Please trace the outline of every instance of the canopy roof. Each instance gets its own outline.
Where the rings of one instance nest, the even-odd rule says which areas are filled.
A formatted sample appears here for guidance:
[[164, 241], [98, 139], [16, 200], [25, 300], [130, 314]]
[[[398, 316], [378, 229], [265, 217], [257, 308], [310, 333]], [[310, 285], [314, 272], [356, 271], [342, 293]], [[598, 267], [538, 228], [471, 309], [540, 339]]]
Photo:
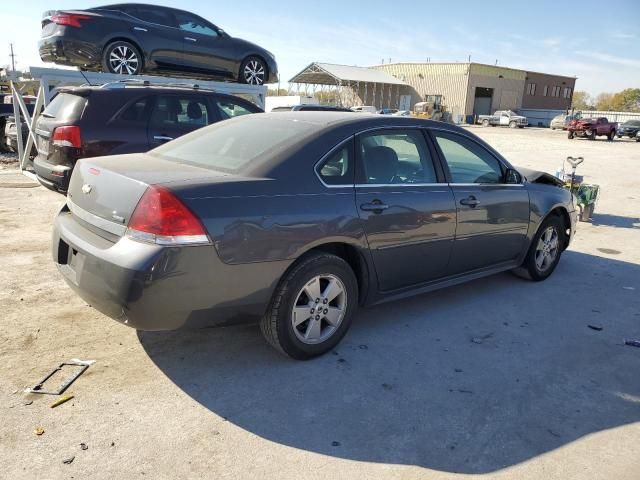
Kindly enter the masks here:
[[406, 85], [406, 83], [387, 73], [381, 70], [352, 66], [321, 63], [314, 62], [308, 66], [289, 80], [290, 83], [299, 83], [325, 85], [336, 85], [340, 84], [345, 85], [360, 83], [375, 83], [391, 85]]

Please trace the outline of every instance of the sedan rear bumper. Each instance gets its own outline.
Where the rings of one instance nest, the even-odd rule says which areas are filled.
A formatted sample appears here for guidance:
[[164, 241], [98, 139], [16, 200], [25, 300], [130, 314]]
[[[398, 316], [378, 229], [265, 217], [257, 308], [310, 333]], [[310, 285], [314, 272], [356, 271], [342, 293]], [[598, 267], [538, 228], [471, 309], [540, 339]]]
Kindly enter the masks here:
[[67, 34], [59, 34], [46, 37], [41, 39], [38, 44], [40, 57], [43, 62], [50, 62], [62, 65], [84, 67], [98, 66], [101, 62], [101, 51], [100, 47], [88, 42], [73, 38]]
[[124, 324], [140, 330], [169, 330], [185, 327], [198, 327], [220, 325], [256, 320], [263, 315], [279, 277], [278, 273], [284, 272], [290, 262], [275, 262], [267, 268], [261, 264], [227, 265], [220, 261], [213, 245], [182, 247], [166, 247], [138, 242], [124, 237], [111, 241], [95, 233], [73, 216], [65, 206], [55, 220], [52, 242], [53, 259], [68, 285], [89, 304], [104, 314]]

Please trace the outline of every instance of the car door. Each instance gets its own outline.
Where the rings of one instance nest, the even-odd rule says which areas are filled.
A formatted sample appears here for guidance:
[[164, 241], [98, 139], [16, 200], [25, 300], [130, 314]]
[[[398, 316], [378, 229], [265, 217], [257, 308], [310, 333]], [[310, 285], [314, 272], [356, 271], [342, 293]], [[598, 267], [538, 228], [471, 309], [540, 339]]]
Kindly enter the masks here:
[[153, 102], [153, 96], [149, 95], [144, 95], [133, 100], [127, 103], [124, 107], [113, 119], [109, 121], [106, 127], [98, 130], [101, 137], [99, 141], [105, 149], [103, 154], [120, 154], [146, 152], [149, 148], [149, 144], [147, 132], [150, 113]]
[[191, 70], [227, 77], [237, 74], [238, 62], [235, 56], [235, 49], [229, 37], [220, 33], [214, 25], [195, 15], [184, 12], [175, 12], [177, 25], [183, 36], [183, 47], [185, 66]]
[[505, 112], [499, 112], [499, 123], [501, 126], [505, 126], [509, 124], [510, 119], [509, 115]]
[[362, 133], [356, 137], [357, 176], [356, 201], [374, 263], [380, 291], [390, 291], [431, 281], [446, 275], [455, 232], [456, 221], [454, 200], [451, 188], [446, 184], [441, 167], [434, 161], [434, 154], [428, 143], [423, 131], [415, 128], [378, 130]]
[[156, 96], [154, 105], [150, 116], [148, 130], [148, 141], [151, 148], [155, 147], [179, 137], [185, 134], [208, 125], [216, 121], [218, 117], [212, 110], [204, 95], [187, 92], [180, 94], [160, 94]]
[[[524, 247], [529, 224], [530, 212], [529, 195], [518, 174], [509, 170], [493, 153], [468, 136], [432, 128], [431, 132], [446, 171], [455, 200], [457, 212], [457, 227], [449, 270], [452, 275], [514, 261], [521, 253]], [[517, 183], [507, 183], [507, 178]]]
[[155, 6], [139, 4], [125, 7], [124, 11], [129, 15], [132, 31], [142, 49], [144, 54], [147, 65], [151, 62], [151, 68], [173, 70], [183, 70], [184, 61], [183, 50], [184, 35], [177, 27], [175, 19], [170, 10]]

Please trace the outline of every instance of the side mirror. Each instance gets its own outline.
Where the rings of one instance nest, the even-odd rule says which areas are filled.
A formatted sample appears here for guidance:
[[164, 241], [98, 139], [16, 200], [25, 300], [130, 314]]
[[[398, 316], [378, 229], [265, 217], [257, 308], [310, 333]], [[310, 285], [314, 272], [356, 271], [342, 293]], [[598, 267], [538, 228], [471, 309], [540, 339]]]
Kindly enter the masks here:
[[521, 184], [522, 182], [522, 175], [514, 169], [508, 168], [505, 174], [505, 183], [508, 184]]

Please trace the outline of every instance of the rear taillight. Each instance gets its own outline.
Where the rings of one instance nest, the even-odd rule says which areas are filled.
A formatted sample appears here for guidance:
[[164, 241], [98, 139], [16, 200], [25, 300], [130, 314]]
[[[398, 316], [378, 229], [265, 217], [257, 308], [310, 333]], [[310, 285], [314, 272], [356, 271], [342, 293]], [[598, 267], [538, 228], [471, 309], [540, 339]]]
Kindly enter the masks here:
[[155, 186], [151, 186], [146, 190], [135, 209], [128, 224], [127, 236], [134, 240], [162, 245], [188, 245], [209, 243], [209, 239], [201, 222], [177, 197], [166, 188]]
[[56, 24], [61, 25], [79, 28], [83, 27], [82, 26], [81, 21], [87, 20], [91, 18], [91, 17], [87, 15], [77, 14], [69, 14], [66, 13], [62, 14], [56, 14], [51, 17], [51, 21]]
[[54, 146], [81, 148], [81, 134], [80, 127], [76, 126], [63, 126], [55, 128], [53, 133], [52, 142]]

